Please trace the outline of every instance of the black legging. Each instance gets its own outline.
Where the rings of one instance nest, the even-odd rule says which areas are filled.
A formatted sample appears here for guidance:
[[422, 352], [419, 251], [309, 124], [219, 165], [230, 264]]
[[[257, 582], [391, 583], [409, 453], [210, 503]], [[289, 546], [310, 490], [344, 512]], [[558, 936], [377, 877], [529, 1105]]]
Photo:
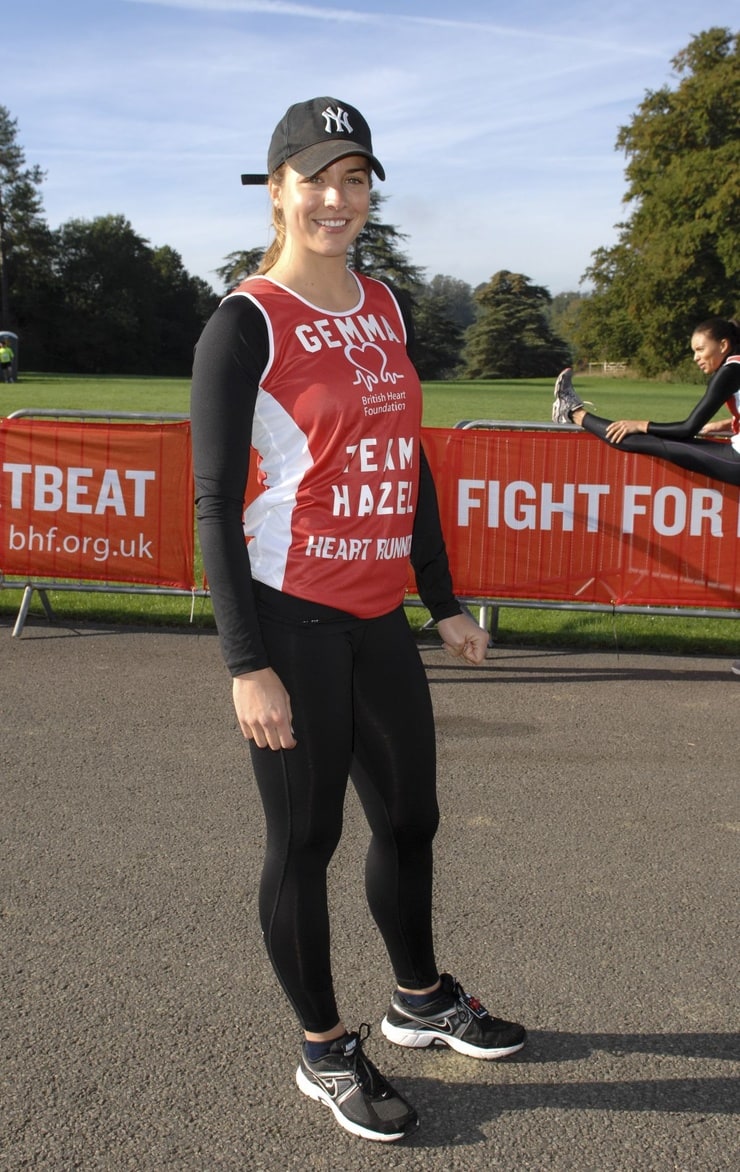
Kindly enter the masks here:
[[740, 454], [728, 443], [698, 438], [682, 440], [667, 439], [644, 433], [630, 434], [617, 444], [606, 439], [606, 429], [611, 421], [586, 412], [583, 416], [580, 424], [585, 430], [607, 442], [618, 451], [631, 452], [654, 456], [670, 462], [683, 468], [735, 486], [740, 486]]
[[368, 904], [386, 945], [397, 982], [408, 989], [429, 987], [437, 980], [431, 922], [432, 884], [432, 842], [438, 823], [434, 726], [426, 675], [402, 608], [374, 620], [346, 619], [327, 623], [284, 621], [271, 606], [268, 614], [260, 605], [260, 626], [271, 663], [290, 694], [297, 747], [290, 750], [257, 749], [251, 742], [252, 760], [266, 816], [267, 842], [260, 892], [260, 917], [270, 961], [305, 1031], [322, 1032], [332, 1029], [339, 1019], [331, 972], [326, 873], [340, 837], [347, 780], [350, 774], [372, 831], [365, 871]]

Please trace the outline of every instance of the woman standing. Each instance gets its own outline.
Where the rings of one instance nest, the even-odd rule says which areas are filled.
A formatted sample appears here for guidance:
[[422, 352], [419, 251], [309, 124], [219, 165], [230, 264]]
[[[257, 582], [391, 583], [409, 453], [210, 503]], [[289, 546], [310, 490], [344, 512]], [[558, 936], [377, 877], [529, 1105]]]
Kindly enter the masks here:
[[[483, 661], [488, 638], [454, 599], [431, 475], [420, 444], [421, 386], [408, 355], [411, 322], [389, 287], [347, 269], [347, 251], [367, 221], [372, 174], [384, 179], [365, 118], [349, 104], [323, 96], [291, 106], [273, 134], [267, 158], [275, 238], [258, 272], [232, 291], [207, 324], [196, 349], [192, 391], [192, 429], [200, 539], [224, 656], [232, 675], [236, 714], [249, 747], [266, 818], [267, 844], [260, 893], [260, 917], [270, 961], [305, 1034], [296, 1082], [304, 1093], [330, 1107], [341, 1127], [371, 1140], [397, 1141], [417, 1126], [416, 1113], [362, 1052], [369, 1027], [348, 1031], [336, 1005], [331, 969], [326, 874], [340, 835], [348, 775], [360, 797], [372, 834], [365, 870], [368, 902], [389, 954], [397, 985], [381, 1028], [390, 1041], [413, 1048], [442, 1043], [473, 1057], [501, 1058], [522, 1048], [525, 1029], [493, 1017], [449, 975], [438, 972], [432, 934], [432, 842], [437, 826], [434, 727], [426, 676], [402, 607], [410, 559], [421, 594], [449, 651], [474, 665]], [[242, 518], [251, 444], [257, 453], [260, 492]]]
[[[672, 423], [628, 420], [610, 421], [586, 411], [584, 403], [573, 388], [571, 367], [563, 370], [556, 380], [552, 416], [553, 422], [564, 424], [571, 422], [624, 451], [652, 455], [687, 469], [735, 486], [740, 486], [740, 322], [713, 316], [696, 327], [690, 340], [694, 360], [704, 373], [711, 376], [703, 396], [685, 420]], [[732, 431], [731, 443], [719, 443], [709, 437]], [[724, 405], [730, 411], [731, 420], [713, 418]], [[732, 672], [740, 676], [740, 660], [732, 664]]]

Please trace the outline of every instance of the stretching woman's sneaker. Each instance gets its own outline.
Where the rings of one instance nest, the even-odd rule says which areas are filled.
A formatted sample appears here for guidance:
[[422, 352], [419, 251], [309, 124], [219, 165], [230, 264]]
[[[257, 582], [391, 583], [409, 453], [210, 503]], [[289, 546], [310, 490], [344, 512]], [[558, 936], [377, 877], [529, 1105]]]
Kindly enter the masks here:
[[584, 408], [584, 403], [576, 393], [572, 383], [572, 368], [568, 367], [561, 371], [555, 383], [554, 396], [554, 402], [552, 410], [552, 422], [559, 424], [566, 424], [572, 422], [571, 412]]

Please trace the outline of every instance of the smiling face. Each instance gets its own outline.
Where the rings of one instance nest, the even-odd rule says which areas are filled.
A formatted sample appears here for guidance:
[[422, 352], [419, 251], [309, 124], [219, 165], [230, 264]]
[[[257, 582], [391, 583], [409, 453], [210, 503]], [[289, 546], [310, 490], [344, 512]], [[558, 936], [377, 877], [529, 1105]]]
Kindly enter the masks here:
[[730, 347], [729, 341], [726, 337], [718, 341], [709, 334], [697, 331], [692, 337], [691, 344], [695, 362], [705, 374], [710, 374], [717, 370], [723, 363], [728, 355]]
[[339, 160], [314, 176], [305, 177], [286, 164], [280, 184], [270, 181], [270, 196], [282, 213], [285, 227], [286, 247], [295, 252], [308, 253], [329, 257], [343, 257], [367, 221], [370, 203], [369, 161], [361, 155], [350, 155]]

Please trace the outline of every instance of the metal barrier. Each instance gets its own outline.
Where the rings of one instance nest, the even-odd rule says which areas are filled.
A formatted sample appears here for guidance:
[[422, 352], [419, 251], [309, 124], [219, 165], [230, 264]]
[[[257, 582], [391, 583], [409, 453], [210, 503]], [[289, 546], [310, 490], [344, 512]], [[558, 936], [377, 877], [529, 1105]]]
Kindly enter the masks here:
[[545, 422], [531, 422], [478, 419], [474, 420], [462, 420], [454, 425], [455, 429], [464, 430], [478, 429], [499, 430], [540, 431], [560, 432], [565, 427], [573, 431], [581, 430], [571, 423], [563, 425]]
[[[740, 610], [715, 607], [636, 605], [596, 602], [576, 602], [567, 600], [486, 596], [468, 596], [461, 594], [461, 602], [467, 608], [479, 608], [478, 623], [494, 639], [499, 623], [500, 611], [505, 608], [534, 609], [619, 615], [661, 616], [740, 619]], [[47, 591], [72, 591], [89, 593], [184, 596], [193, 599], [210, 597], [207, 588], [186, 588], [107, 582], [57, 580], [36, 576], [25, 578], [3, 576], [0, 571], [0, 589], [23, 589], [23, 597], [12, 634], [14, 638], [22, 633], [34, 592], [38, 593], [48, 618], [54, 618]], [[28, 408], [16, 411], [7, 418], [166, 422], [186, 422], [190, 416], [182, 413], [86, 411], [63, 409], [36, 410]], [[477, 419], [459, 421], [455, 429], [468, 430], [477, 429], [540, 432], [580, 431], [574, 425], [500, 420]], [[408, 596], [404, 604], [409, 607], [419, 607], [423, 605], [416, 596]]]

